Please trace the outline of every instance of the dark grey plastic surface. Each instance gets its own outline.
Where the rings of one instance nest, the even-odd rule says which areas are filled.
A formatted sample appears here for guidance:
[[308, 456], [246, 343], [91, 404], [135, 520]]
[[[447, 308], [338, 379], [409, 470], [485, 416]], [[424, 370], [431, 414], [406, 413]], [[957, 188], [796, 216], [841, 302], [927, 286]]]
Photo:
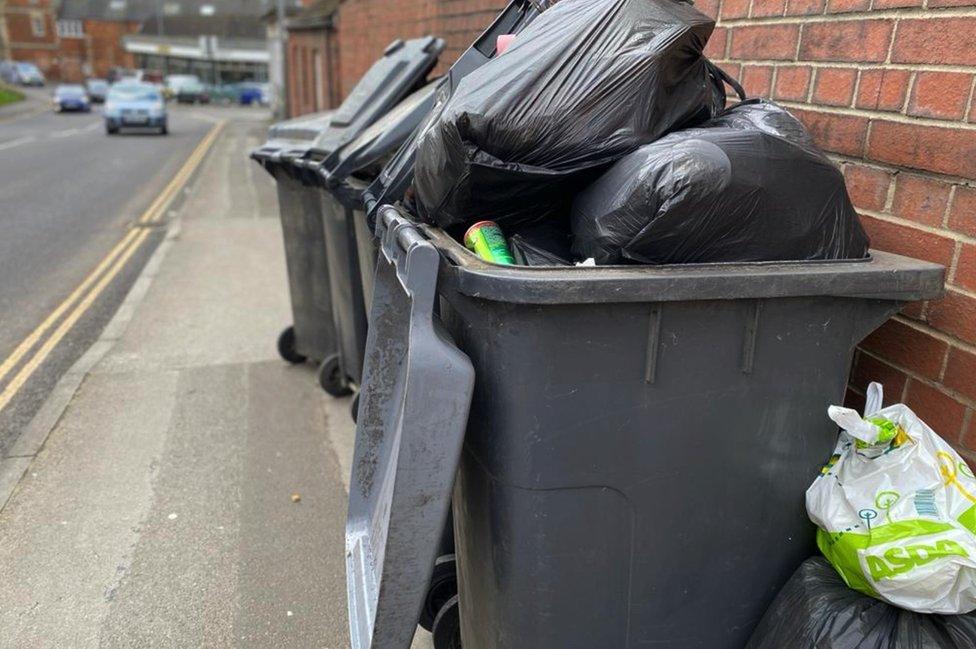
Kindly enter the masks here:
[[450, 505], [450, 492], [462, 442], [474, 376], [470, 360], [458, 351], [433, 314], [439, 258], [435, 248], [409, 227], [399, 232], [394, 228], [383, 233], [382, 249], [377, 267], [374, 303], [360, 404], [346, 532], [346, 548], [351, 648], [356, 649], [409, 649], [418, 620]]
[[458, 59], [437, 88], [434, 106], [424, 121], [401, 147], [364, 194], [364, 201], [371, 225], [377, 208], [381, 205], [394, 203], [402, 199], [413, 178], [413, 166], [416, 150], [416, 139], [434, 123], [460, 81], [473, 70], [478, 68], [495, 55], [497, 37], [506, 34], [516, 34], [550, 4], [550, 0], [511, 0], [499, 16]]
[[[412, 89], [422, 82], [436, 63], [438, 57], [444, 47], [444, 42], [440, 39], [429, 36], [422, 38], [393, 42], [360, 80], [333, 116], [328, 128], [318, 136], [311, 148], [314, 153], [326, 157], [338, 154], [344, 146], [358, 137], [366, 128], [391, 109]], [[334, 165], [327, 162], [325, 167], [330, 168]]]
[[[452, 500], [464, 649], [635, 649], [642, 647], [729, 649], [742, 647], [771, 600], [799, 564], [817, 550], [802, 495], [833, 449], [837, 430], [824, 415], [827, 405], [843, 401], [854, 346], [909, 300], [936, 298], [943, 292], [943, 267], [877, 251], [868, 261], [777, 264], [722, 264], [673, 267], [519, 268], [486, 264], [438, 230], [413, 226], [393, 207], [380, 209], [377, 231], [403, 248], [438, 251], [437, 305], [446, 333], [436, 334], [436, 345], [455, 344], [477, 373]], [[381, 440], [400, 440], [417, 454], [378, 453], [364, 476], [409, 476], [382, 514], [360, 528], [357, 542], [381, 556], [413, 557], [397, 566], [396, 581], [385, 582], [373, 609], [412, 614], [414, 601], [392, 584], [425, 584], [437, 539], [432, 527], [419, 531], [411, 510], [417, 503], [447, 500], [459, 423], [466, 410], [461, 391], [440, 386], [419, 413], [392, 404], [357, 430], [357, 453]], [[397, 359], [414, 358], [416, 339], [386, 341], [384, 332], [370, 335], [364, 388], [397, 395], [428, 389], [435, 376], [413, 377]], [[393, 299], [378, 273], [370, 326], [418, 315], [410, 284]], [[416, 266], [403, 254], [379, 263], [407, 274], [432, 263], [426, 255]], [[371, 630], [377, 636], [408, 625], [401, 617], [380, 618]], [[434, 412], [442, 416], [436, 436], [424, 433]], [[436, 467], [424, 463], [436, 454]]]
[[306, 182], [302, 170], [294, 162], [306, 154], [312, 138], [331, 120], [332, 111], [280, 123], [271, 127], [268, 142], [251, 154], [276, 180], [295, 333], [295, 351], [318, 362], [336, 353], [337, 339], [333, 323], [332, 300], [327, 271], [328, 267], [317, 190]]

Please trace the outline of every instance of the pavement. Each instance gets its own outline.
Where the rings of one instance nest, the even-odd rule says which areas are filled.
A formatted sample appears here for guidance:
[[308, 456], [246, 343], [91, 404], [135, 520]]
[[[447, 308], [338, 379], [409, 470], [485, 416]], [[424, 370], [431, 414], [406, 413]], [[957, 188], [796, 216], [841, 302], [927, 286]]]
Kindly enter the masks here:
[[[55, 114], [48, 103], [51, 89], [25, 89], [28, 94], [43, 92], [45, 100], [35, 99], [43, 111], [0, 121], [0, 289], [0, 363], [9, 358], [20, 343], [54, 312], [131, 228], [160, 193], [202, 139], [228, 111], [172, 108], [170, 136], [132, 133], [109, 137], [105, 132], [99, 106], [91, 113]], [[0, 405], [0, 456], [29, 422], [61, 376], [97, 338], [163, 235], [153, 231], [121, 272], [24, 385], [9, 406]], [[0, 393], [5, 392], [5, 378], [0, 370]]]
[[[274, 350], [277, 334], [291, 321], [274, 184], [245, 154], [264, 140], [266, 124], [232, 118], [198, 172], [159, 244], [110, 322], [59, 383], [0, 465], [0, 518], [0, 647], [347, 647], [343, 533], [354, 432], [347, 399], [331, 398], [318, 389], [312, 366], [286, 366]], [[414, 647], [430, 647], [429, 636], [420, 632]]]

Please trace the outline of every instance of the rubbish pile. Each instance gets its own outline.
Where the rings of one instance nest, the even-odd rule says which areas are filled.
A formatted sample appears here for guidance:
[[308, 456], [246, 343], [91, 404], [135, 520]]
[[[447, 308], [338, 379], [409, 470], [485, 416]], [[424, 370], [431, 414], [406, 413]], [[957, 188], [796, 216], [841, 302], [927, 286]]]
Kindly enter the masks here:
[[563, 0], [543, 13], [512, 40], [504, 51], [465, 78], [418, 142], [414, 183], [417, 215], [426, 222], [451, 230], [459, 238], [471, 224], [492, 220], [508, 240], [518, 265], [569, 265], [593, 258], [597, 265], [767, 261], [864, 258], [869, 244], [848, 196], [842, 174], [814, 145], [801, 124], [785, 110], [766, 100], [745, 101], [726, 110], [726, 83], [744, 100], [743, 89], [703, 55], [715, 22], [682, 0]]
[[868, 389], [864, 418], [852, 409], [830, 406], [828, 416], [842, 428], [834, 454], [806, 494], [807, 513], [818, 528], [817, 544], [828, 561], [817, 557], [804, 563], [781, 591], [752, 636], [748, 649], [770, 649], [784, 647], [918, 649], [976, 647], [976, 479], [965, 461], [903, 403], [882, 408], [883, 388], [874, 382]]

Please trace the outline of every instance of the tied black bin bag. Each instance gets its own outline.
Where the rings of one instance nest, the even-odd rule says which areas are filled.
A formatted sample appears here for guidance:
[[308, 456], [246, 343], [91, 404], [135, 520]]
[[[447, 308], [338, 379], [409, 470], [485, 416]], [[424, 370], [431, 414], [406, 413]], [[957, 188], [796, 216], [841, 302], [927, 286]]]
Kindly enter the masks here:
[[965, 649], [976, 647], [976, 614], [948, 616], [920, 614], [904, 610], [851, 590], [828, 562], [822, 556], [805, 561], [785, 586], [766, 613], [745, 649]]
[[643, 263], [658, 264], [843, 259], [859, 259], [867, 255], [868, 241], [849, 198], [841, 171], [815, 146], [799, 121], [775, 103], [752, 99], [731, 108], [700, 127], [675, 132], [624, 157], [575, 199], [571, 216], [575, 253], [582, 258], [594, 258], [597, 264]]
[[465, 77], [437, 120], [420, 139], [415, 170], [415, 186], [420, 218], [443, 227], [491, 219], [507, 231], [558, 212], [575, 190], [620, 157], [674, 129], [701, 123], [725, 108], [725, 93], [721, 74], [702, 54], [715, 22], [681, 0], [561, 0], [526, 27], [505, 52]]

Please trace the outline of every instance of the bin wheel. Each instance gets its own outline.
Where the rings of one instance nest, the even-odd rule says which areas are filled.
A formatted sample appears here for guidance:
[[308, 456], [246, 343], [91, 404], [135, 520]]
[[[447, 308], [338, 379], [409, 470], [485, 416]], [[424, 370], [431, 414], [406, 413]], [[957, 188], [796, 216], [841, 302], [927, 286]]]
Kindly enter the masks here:
[[350, 413], [352, 419], [354, 423], [358, 423], [358, 415], [360, 399], [360, 392], [357, 392], [351, 404]]
[[279, 336], [277, 343], [277, 348], [280, 355], [284, 360], [292, 364], [300, 364], [305, 362], [307, 358], [297, 352], [295, 347], [296, 341], [295, 331], [293, 326], [288, 326]]
[[459, 612], [459, 598], [456, 594], [446, 602], [438, 613], [434, 621], [432, 633], [433, 637], [433, 644], [435, 649], [461, 649], [462, 645], [461, 638]]
[[353, 391], [349, 386], [342, 372], [338, 354], [333, 354], [322, 361], [318, 370], [318, 378], [320, 385], [325, 392], [334, 397], [342, 397], [350, 395]]
[[448, 554], [437, 558], [425, 598], [419, 624], [426, 630], [432, 632], [435, 627], [435, 620], [445, 604], [458, 594], [455, 554]]

